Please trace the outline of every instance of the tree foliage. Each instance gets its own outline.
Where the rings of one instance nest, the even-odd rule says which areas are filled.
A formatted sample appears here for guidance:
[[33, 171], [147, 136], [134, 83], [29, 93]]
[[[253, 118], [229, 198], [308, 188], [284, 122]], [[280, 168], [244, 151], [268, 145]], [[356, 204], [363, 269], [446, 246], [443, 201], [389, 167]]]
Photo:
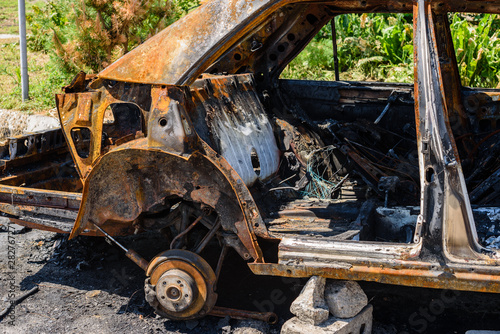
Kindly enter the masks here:
[[29, 45], [32, 50], [42, 50], [53, 55], [54, 61], [58, 62], [62, 69], [66, 72], [76, 72], [81, 69], [90, 72], [98, 72], [139, 44], [167, 26], [198, 5], [198, 1], [188, 0], [173, 1], [169, 0], [83, 0], [79, 2], [72, 2], [68, 0], [52, 0], [40, 6], [33, 6], [33, 12], [27, 15], [27, 19], [32, 33], [29, 39]]

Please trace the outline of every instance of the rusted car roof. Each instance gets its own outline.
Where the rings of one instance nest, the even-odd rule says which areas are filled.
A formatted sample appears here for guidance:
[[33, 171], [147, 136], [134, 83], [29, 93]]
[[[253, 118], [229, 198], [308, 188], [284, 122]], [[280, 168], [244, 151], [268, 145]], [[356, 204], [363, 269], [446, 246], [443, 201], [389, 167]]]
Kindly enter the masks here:
[[258, 0], [254, 1], [238, 0], [214, 0], [207, 3], [148, 40], [143, 44], [136, 48], [102, 71], [99, 75], [102, 78], [120, 81], [154, 84], [183, 84], [189, 76], [190, 70], [197, 66], [203, 55], [208, 54], [214, 59], [220, 55], [220, 49], [226, 42], [230, 33], [237, 25], [241, 24], [248, 18], [260, 12], [264, 8], [281, 1]]
[[[242, 36], [239, 32], [243, 33], [253, 29], [265, 22], [267, 14], [279, 7], [294, 3], [309, 3], [314, 1], [306, 0], [291, 1], [287, 0], [213, 0], [204, 4], [183, 18], [168, 27], [116, 61], [99, 73], [99, 77], [112, 80], [148, 84], [191, 84], [202, 71], [216, 60]], [[333, 12], [348, 8], [352, 11], [373, 12], [412, 12], [413, 2], [408, 0], [400, 1], [376, 1], [324, 1]], [[461, 11], [482, 12], [487, 11], [480, 1], [428, 1], [429, 6], [448, 11]], [[488, 13], [500, 12], [500, 4], [493, 2], [488, 5]], [[241, 27], [244, 31], [237, 28]]]

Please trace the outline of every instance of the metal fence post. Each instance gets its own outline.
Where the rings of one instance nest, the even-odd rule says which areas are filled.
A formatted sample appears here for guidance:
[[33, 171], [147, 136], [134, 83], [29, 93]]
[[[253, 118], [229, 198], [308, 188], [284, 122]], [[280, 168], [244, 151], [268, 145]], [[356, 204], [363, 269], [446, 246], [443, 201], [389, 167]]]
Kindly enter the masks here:
[[25, 4], [25, 0], [18, 0], [19, 25], [20, 45], [20, 53], [21, 75], [22, 97], [22, 101], [24, 102], [29, 99], [29, 84], [28, 69], [27, 58], [26, 35], [26, 25]]

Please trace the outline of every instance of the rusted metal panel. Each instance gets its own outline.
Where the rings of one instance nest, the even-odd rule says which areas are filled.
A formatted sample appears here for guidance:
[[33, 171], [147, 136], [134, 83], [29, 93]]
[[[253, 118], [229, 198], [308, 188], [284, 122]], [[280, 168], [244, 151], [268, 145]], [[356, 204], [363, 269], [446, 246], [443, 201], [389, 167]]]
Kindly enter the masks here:
[[[294, 3], [301, 2], [286, 0], [262, 0], [256, 1], [234, 0], [214, 0], [204, 4], [185, 17], [170, 26], [121, 58], [99, 73], [99, 77], [112, 80], [154, 84], [192, 84], [199, 74], [203, 71], [246, 33], [266, 22], [276, 9]], [[389, 12], [394, 11], [410, 11], [412, 1], [393, 1], [389, 2], [373, 1], [356, 2], [352, 1], [332, 2], [332, 11], [337, 10]], [[247, 49], [248, 54], [256, 52], [257, 46]], [[311, 1], [301, 1], [305, 3], [315, 3]], [[325, 23], [330, 19], [326, 17]], [[243, 59], [248, 57], [244, 54]]]
[[99, 77], [120, 81], [155, 84], [174, 84], [181, 83], [181, 77], [200, 61], [201, 56], [205, 54], [211, 54], [211, 57], [217, 57], [221, 52], [228, 39], [227, 35], [237, 26], [247, 18], [259, 12], [264, 5], [268, 5], [269, 1], [222, 0], [224, 1], [215, 0], [207, 3], [189, 15], [178, 21], [133, 50], [99, 73]]
[[236, 76], [219, 76], [198, 81], [192, 91], [195, 101], [204, 106], [210, 138], [217, 150], [228, 162], [240, 176], [247, 186], [251, 186], [257, 179], [265, 181], [275, 174], [278, 168], [279, 160], [279, 151], [276, 144], [272, 127], [261, 103], [258, 98], [255, 88], [255, 84], [251, 75], [240, 75]]
[[[189, 158], [185, 158], [157, 150], [147, 149], [147, 140], [143, 139], [135, 142], [135, 147], [121, 148], [106, 155], [95, 165], [85, 183], [81, 208], [72, 235], [76, 236], [87, 226], [86, 222], [91, 221], [113, 234], [121, 233], [128, 234], [134, 229], [133, 224], [140, 214], [169, 196], [175, 196], [196, 202], [203, 203], [215, 209], [220, 215], [224, 228], [238, 235], [254, 259], [259, 260], [262, 256], [258, 247], [249, 240], [252, 240], [251, 231], [245, 231], [234, 225], [239, 221], [245, 221], [244, 217], [239, 204], [234, 198], [233, 188], [222, 173], [205, 157], [198, 153], [193, 153]], [[114, 173], [108, 173], [111, 167]]]
[[74, 193], [51, 190], [46, 190], [30, 188], [23, 188], [19, 187], [2, 185], [0, 183], [0, 201], [4, 203], [29, 205], [36, 206], [41, 206], [74, 210], [78, 210], [82, 196], [78, 193]]
[[[11, 222], [18, 225], [36, 229], [44, 230], [50, 232], [66, 234], [70, 232], [72, 225], [69, 226], [69, 229], [60, 228], [51, 226], [49, 226], [44, 222], [43, 224], [31, 222], [24, 220], [13, 218], [9, 218]], [[6, 212], [3, 207], [1, 211]]]
[[440, 267], [438, 263], [428, 263], [418, 266], [414, 263], [407, 263], [405, 267], [401, 264], [399, 268], [391, 268], [383, 266], [378, 266], [376, 262], [363, 265], [355, 265], [349, 266], [343, 265], [335, 266], [334, 262], [331, 267], [319, 266], [287, 265], [281, 264], [248, 264], [254, 274], [290, 277], [308, 277], [316, 275], [328, 278], [346, 280], [358, 280], [371, 281], [388, 284], [440, 289], [446, 289], [483, 292], [498, 293], [500, 290], [500, 275], [497, 273], [479, 273], [468, 271], [450, 271], [450, 267]]
[[67, 151], [67, 149], [61, 129], [56, 129], [52, 130], [26, 134], [25, 134], [7, 138], [6, 144], [0, 146], [0, 168], [7, 168], [10, 166], [15, 165], [17, 161], [26, 160], [25, 158], [33, 159], [34, 160], [39, 159], [45, 155], [57, 151]]
[[[439, 54], [435, 35], [436, 31], [432, 27], [431, 4], [422, 0], [418, 2], [416, 12], [417, 16], [416, 45], [418, 64], [417, 62], [416, 80], [419, 94], [418, 99], [419, 117], [417, 121], [419, 129], [418, 143], [426, 142], [427, 148], [420, 151], [422, 194], [423, 203], [421, 212], [424, 222], [429, 225], [430, 238], [442, 238], [443, 255], [450, 260], [458, 262], [495, 263], [495, 254], [486, 255], [477, 241], [477, 235], [467, 190], [458, 154], [448, 116], [442, 88], [445, 84], [439, 70]], [[438, 161], [433, 162], [431, 156]]]
[[[97, 88], [90, 92], [79, 92], [56, 95], [56, 102], [63, 131], [68, 146], [80, 177], [84, 179], [90, 171], [94, 162], [99, 158], [107, 146], [117, 144], [107, 142], [103, 139], [109, 126], [104, 123], [106, 110], [116, 104], [127, 104], [138, 109], [140, 113], [137, 117], [146, 118], [146, 110], [150, 108], [151, 98], [151, 87], [145, 85], [110, 82], [98, 80], [92, 82]], [[127, 137], [126, 141], [143, 136], [140, 127], [137, 132], [119, 136], [122, 141]]]
[[[213, 208], [226, 219], [221, 222], [224, 229], [237, 234], [248, 251], [248, 257], [261, 262], [262, 256], [254, 234], [267, 235], [265, 227], [248, 190], [238, 174], [227, 162], [198, 137], [188, 114], [192, 107], [188, 87], [152, 86], [148, 91], [144, 86], [136, 85], [122, 91], [123, 83], [111, 84], [106, 81], [98, 81], [93, 83], [97, 90], [90, 95], [86, 93], [73, 93], [59, 96], [59, 109], [66, 137], [84, 184], [82, 205], [71, 236], [78, 235], [91, 220], [114, 235], [129, 234], [138, 227], [136, 220], [139, 215], [169, 196], [177, 196], [186, 200], [205, 204]], [[103, 122], [106, 107], [129, 101], [137, 102], [146, 126], [141, 133], [133, 134], [126, 143], [116, 144], [119, 139], [103, 148], [106, 126]], [[84, 127], [92, 134], [88, 140], [88, 156], [82, 157], [72, 136], [75, 128]], [[91, 123], [77, 124], [78, 115], [85, 114], [79, 107], [81, 102], [85, 108], [90, 108]], [[149, 93], [151, 113], [143, 110], [149, 102], [137, 101], [137, 95], [129, 93], [135, 90], [137, 94]], [[207, 182], [212, 181], [211, 186], [195, 186], [186, 188], [188, 184], [197, 183], [200, 178]], [[84, 96], [90, 96], [92, 104], [85, 102], [90, 99]], [[138, 168], [134, 176], [129, 173]], [[109, 168], [114, 169], [114, 173], [109, 174]], [[234, 204], [227, 204], [231, 197]], [[223, 178], [217, 180], [216, 174]], [[124, 170], [128, 163], [132, 164]], [[206, 159], [203, 164], [200, 159]]]
[[198, 144], [194, 128], [186, 111], [191, 107], [186, 87], [181, 88], [175, 87], [162, 88], [155, 86], [151, 90], [152, 101], [152, 105], [148, 123], [148, 147], [161, 149], [176, 154], [186, 154], [192, 152]]

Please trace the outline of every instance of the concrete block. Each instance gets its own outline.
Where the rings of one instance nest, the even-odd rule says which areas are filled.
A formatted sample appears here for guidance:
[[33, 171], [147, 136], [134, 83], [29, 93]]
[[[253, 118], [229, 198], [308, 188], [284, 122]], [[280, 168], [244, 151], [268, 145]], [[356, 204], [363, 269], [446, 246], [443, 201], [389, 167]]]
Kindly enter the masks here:
[[295, 317], [285, 322], [282, 327], [281, 334], [328, 334], [348, 334], [352, 333], [369, 334], [372, 332], [372, 323], [373, 319], [372, 314], [373, 309], [372, 305], [366, 305], [359, 314], [354, 317], [346, 319], [340, 319], [335, 317], [331, 317], [326, 321], [321, 324], [316, 326], [302, 321], [299, 318]]
[[38, 115], [31, 115], [33, 116], [29, 116], [26, 127], [25, 132], [36, 132], [41, 131], [58, 128], [60, 127], [60, 124], [58, 119], [50, 116]]
[[353, 281], [346, 281], [328, 280], [326, 284], [325, 292], [324, 292], [327, 305], [332, 316], [339, 318], [351, 318], [358, 314], [368, 303], [368, 298], [357, 282]]
[[295, 299], [290, 308], [291, 313], [295, 315], [302, 321], [309, 324], [316, 325], [321, 323], [327, 320], [329, 316], [329, 310], [324, 298], [325, 283], [327, 279], [317, 276], [311, 277], [303, 288], [299, 296]]

